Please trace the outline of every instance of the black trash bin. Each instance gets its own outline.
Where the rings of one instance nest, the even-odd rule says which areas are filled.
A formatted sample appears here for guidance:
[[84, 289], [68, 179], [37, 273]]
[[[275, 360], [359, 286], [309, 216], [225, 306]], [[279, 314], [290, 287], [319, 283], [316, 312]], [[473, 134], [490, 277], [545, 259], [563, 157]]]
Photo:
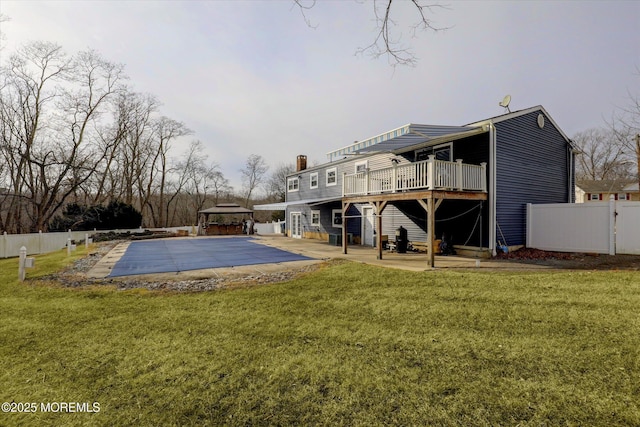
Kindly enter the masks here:
[[407, 251], [408, 244], [407, 231], [404, 227], [400, 226], [396, 231], [396, 247], [397, 253], [406, 253]]

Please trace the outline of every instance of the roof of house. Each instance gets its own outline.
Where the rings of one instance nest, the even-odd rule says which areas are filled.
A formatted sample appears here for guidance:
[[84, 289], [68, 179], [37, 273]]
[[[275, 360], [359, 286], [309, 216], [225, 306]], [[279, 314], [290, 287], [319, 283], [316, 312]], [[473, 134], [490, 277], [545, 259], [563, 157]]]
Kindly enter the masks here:
[[412, 124], [411, 123], [389, 131], [366, 139], [327, 153], [327, 155], [330, 161], [348, 155], [359, 153], [387, 151], [391, 151], [425, 142], [429, 140], [453, 134], [470, 131], [476, 129], [473, 127], [438, 125]]
[[541, 111], [553, 125], [567, 142], [573, 146], [573, 142], [571, 140], [562, 130], [553, 119], [543, 106], [540, 105], [504, 114], [496, 116], [476, 122], [470, 123], [465, 126], [478, 126], [483, 125], [489, 123], [498, 123], [537, 111]]
[[626, 187], [632, 186], [634, 182], [637, 186], [637, 181], [620, 179], [621, 180], [580, 180], [576, 181], [576, 186], [583, 190], [586, 193], [617, 193], [624, 190], [629, 191], [633, 190], [627, 190]]
[[253, 211], [249, 209], [240, 206], [240, 205], [232, 203], [228, 203], [224, 204], [219, 204], [214, 207], [198, 211], [203, 214], [251, 214]]
[[450, 140], [465, 137], [485, 130], [481, 127], [440, 126], [427, 125], [412, 125], [411, 133], [388, 140], [365, 148], [359, 151], [359, 153], [364, 153], [385, 151], [394, 152], [400, 151], [421, 145], [426, 145], [444, 139]]
[[350, 155], [377, 152], [399, 152], [421, 146], [425, 146], [434, 144], [441, 140], [447, 139], [451, 140], [463, 138], [478, 133], [488, 131], [486, 126], [490, 123], [497, 123], [537, 111], [543, 113], [551, 123], [555, 126], [566, 141], [571, 144], [571, 141], [557, 125], [542, 106], [536, 106], [527, 109], [511, 112], [462, 126], [414, 124], [408, 124], [381, 134], [349, 145], [327, 153], [330, 162]]

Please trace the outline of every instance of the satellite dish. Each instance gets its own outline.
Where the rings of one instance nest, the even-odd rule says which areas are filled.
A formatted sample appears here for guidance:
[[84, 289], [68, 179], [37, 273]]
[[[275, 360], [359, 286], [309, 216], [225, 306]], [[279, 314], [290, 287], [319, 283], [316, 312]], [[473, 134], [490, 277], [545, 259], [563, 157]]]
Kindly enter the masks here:
[[507, 109], [508, 112], [510, 113], [509, 105], [511, 100], [511, 96], [507, 94], [499, 104], [501, 106]]

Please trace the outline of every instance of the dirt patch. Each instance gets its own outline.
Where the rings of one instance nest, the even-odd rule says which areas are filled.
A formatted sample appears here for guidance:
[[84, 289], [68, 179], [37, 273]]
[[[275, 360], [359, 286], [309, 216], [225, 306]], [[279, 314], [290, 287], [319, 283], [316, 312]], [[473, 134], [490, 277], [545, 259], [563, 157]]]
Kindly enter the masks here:
[[519, 250], [505, 254], [498, 254], [495, 259], [501, 261], [535, 265], [552, 267], [562, 269], [597, 270], [623, 270], [640, 271], [640, 255], [626, 255], [622, 254], [614, 255], [579, 253], [567, 253], [547, 251], [536, 249], [523, 248]]

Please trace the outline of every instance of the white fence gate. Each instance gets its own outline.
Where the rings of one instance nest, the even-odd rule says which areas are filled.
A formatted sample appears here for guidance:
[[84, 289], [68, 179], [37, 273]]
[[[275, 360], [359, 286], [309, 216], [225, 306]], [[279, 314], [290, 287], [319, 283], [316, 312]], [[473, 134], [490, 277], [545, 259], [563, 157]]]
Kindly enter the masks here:
[[611, 254], [640, 254], [640, 202], [594, 202], [575, 204], [553, 204], [527, 205], [527, 228], [526, 247], [563, 252], [581, 252]]
[[616, 253], [627, 254], [640, 254], [640, 202], [634, 202], [626, 201], [626, 202], [616, 202]]

